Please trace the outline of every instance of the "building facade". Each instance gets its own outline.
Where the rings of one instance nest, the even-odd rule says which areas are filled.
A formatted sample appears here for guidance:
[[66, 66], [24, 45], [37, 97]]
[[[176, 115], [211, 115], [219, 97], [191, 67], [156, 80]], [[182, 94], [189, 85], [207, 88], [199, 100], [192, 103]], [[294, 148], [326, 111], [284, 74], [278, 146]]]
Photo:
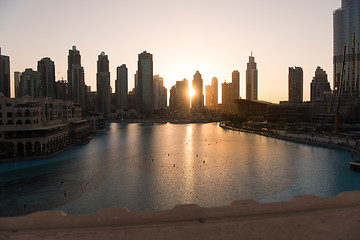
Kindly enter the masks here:
[[108, 117], [111, 110], [111, 99], [110, 80], [109, 63], [108, 56], [104, 53], [106, 52], [102, 52], [98, 57], [97, 66], [97, 93], [98, 111], [103, 114], [106, 119]]
[[80, 51], [76, 49], [76, 46], [74, 46], [69, 50], [68, 59], [68, 66], [67, 75], [68, 79], [67, 88], [67, 99], [72, 101], [75, 103], [80, 104], [84, 109], [84, 107], [86, 100], [86, 93], [85, 76], [84, 69], [81, 65], [81, 58]]
[[249, 63], [247, 63], [246, 78], [246, 99], [249, 100], [258, 100], [258, 76], [257, 63], [255, 62], [255, 58], [251, 55], [249, 58]]
[[[27, 96], [20, 98], [8, 98], [0, 93], [0, 135], [1, 157], [16, 157], [21, 156], [44, 155], [60, 150], [72, 142], [69, 138], [69, 123], [81, 120], [81, 108], [75, 105], [70, 101], [55, 100], [43, 98], [37, 99]], [[88, 123], [84, 122], [85, 129], [81, 130], [83, 135], [89, 135]]]
[[328, 78], [326, 73], [323, 69], [318, 66], [315, 72], [315, 76], [312, 81], [310, 87], [310, 98], [311, 102], [325, 100], [325, 94], [331, 92], [330, 83], [328, 82]]
[[9, 56], [1, 55], [1, 47], [0, 49], [0, 92], [4, 94], [7, 97], [11, 97], [10, 92], [10, 60]]
[[42, 83], [41, 82], [42, 93], [42, 97], [48, 97], [55, 98], [55, 65], [53, 61], [49, 58], [46, 57], [38, 61], [37, 69], [38, 71], [41, 75], [41, 79]]
[[334, 55], [333, 59], [334, 67], [334, 91], [337, 92], [340, 86], [340, 80], [341, 76], [342, 64], [344, 45], [347, 45], [346, 58], [344, 72], [344, 80], [342, 86], [342, 94], [344, 95], [358, 97], [360, 96], [360, 1], [356, 0], [342, 0], [342, 7], [333, 12], [334, 42]]
[[288, 82], [288, 92], [289, 102], [292, 103], [302, 103], [303, 101], [303, 69], [300, 67], [296, 67], [294, 68], [290, 67], [289, 69]]
[[204, 106], [204, 102], [203, 85], [203, 80], [201, 75], [199, 71], [197, 71], [194, 75], [194, 77], [192, 83], [192, 87], [194, 91], [194, 95], [191, 98], [191, 110], [194, 111], [199, 111], [203, 110]]
[[117, 67], [117, 78], [115, 82], [116, 106], [117, 109], [126, 110], [128, 109], [128, 70], [125, 64], [121, 65], [122, 66]]
[[137, 98], [138, 105], [138, 109], [141, 113], [152, 114], [153, 112], [153, 58], [152, 54], [148, 53], [145, 51], [138, 55], [138, 70], [136, 74], [135, 80], [136, 84], [136, 89], [135, 93]]
[[183, 79], [182, 81], [177, 81], [175, 85], [171, 88], [170, 93], [170, 107], [172, 111], [179, 113], [185, 113], [185, 114], [189, 113], [190, 107], [190, 97], [188, 92], [189, 90], [189, 84], [187, 79]]

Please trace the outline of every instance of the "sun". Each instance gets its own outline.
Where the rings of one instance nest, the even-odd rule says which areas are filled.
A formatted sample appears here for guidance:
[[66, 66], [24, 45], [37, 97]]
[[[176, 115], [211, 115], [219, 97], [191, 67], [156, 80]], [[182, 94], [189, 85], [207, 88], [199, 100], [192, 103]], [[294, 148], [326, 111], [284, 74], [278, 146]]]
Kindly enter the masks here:
[[188, 93], [189, 96], [192, 97], [195, 95], [195, 90], [193, 88], [189, 88]]

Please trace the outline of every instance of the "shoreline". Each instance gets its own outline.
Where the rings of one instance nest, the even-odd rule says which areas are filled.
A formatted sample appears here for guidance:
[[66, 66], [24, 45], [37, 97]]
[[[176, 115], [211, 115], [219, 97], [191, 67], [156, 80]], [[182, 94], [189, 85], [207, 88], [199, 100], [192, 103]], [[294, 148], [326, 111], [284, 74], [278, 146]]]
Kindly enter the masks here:
[[[271, 133], [263, 131], [255, 131], [227, 126], [223, 121], [219, 123], [219, 126], [224, 129], [253, 134], [267, 137], [279, 140], [287, 141], [297, 143], [320, 147], [335, 149], [347, 151], [357, 155], [359, 158], [360, 156], [360, 152], [356, 147], [356, 143], [353, 147], [351, 144], [339, 144], [339, 141], [342, 141], [342, 139], [336, 138], [334, 137], [330, 138], [328, 142], [314, 140], [306, 137], [304, 138], [299, 138], [298, 136], [306, 136], [303, 134], [299, 134], [295, 137], [289, 136], [285, 136], [278, 133]], [[338, 142], [336, 145], [335, 140], [337, 140]]]

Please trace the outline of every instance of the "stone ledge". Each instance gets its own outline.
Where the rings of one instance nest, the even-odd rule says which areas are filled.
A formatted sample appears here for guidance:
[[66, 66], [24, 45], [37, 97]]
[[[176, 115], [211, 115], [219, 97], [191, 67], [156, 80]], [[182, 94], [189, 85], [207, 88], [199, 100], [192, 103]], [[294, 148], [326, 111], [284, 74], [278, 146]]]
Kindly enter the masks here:
[[[322, 198], [313, 196], [295, 196], [289, 202], [267, 203], [259, 203], [253, 200], [235, 201], [228, 206], [209, 208], [203, 208], [196, 205], [179, 205], [170, 210], [139, 212], [132, 212], [124, 208], [116, 209], [104, 209], [90, 215], [68, 215], [60, 211], [37, 212], [27, 216], [10, 218], [0, 218], [0, 239], [26, 239], [26, 236], [39, 237], [49, 234], [58, 234], [63, 231], [70, 234], [58, 239], [78, 239], [78, 233], [82, 232], [85, 239], [97, 239], [87, 235], [92, 232], [94, 237], [98, 234], [111, 234], [117, 231], [120, 235], [125, 233], [134, 234], [141, 239], [146, 235], [136, 235], [138, 230], [161, 232], [165, 229], [173, 229], [175, 235], [180, 228], [189, 230], [208, 228], [209, 232], [220, 227], [223, 231], [217, 232], [222, 236], [228, 236], [229, 231], [241, 234], [249, 229], [239, 226], [244, 223], [250, 229], [260, 224], [262, 228], [266, 228], [278, 222], [282, 227], [295, 224], [312, 224], [308, 226], [318, 230], [318, 226], [327, 231], [334, 231], [339, 228], [325, 225], [322, 221], [331, 219], [338, 221], [337, 226], [341, 226], [341, 220], [345, 215], [352, 223], [346, 227], [356, 226], [356, 232], [360, 224], [360, 191], [342, 193], [335, 197]], [[289, 233], [296, 233], [300, 230], [288, 228]], [[158, 235], [154, 234], [160, 239], [170, 235]], [[321, 215], [320, 221], [315, 220]], [[271, 224], [268, 219], [272, 219]], [[288, 218], [292, 219], [289, 223]], [[16, 238], [21, 236], [25, 238]]]

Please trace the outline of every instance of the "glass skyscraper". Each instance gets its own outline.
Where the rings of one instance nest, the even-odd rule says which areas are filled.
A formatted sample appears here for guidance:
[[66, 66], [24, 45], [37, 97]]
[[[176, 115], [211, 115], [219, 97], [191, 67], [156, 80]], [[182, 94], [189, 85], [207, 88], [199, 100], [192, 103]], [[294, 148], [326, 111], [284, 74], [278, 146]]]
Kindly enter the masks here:
[[344, 80], [342, 90], [342, 94], [350, 96], [360, 96], [359, 74], [360, 68], [360, 46], [359, 42], [360, 36], [360, 0], [342, 0], [342, 7], [336, 10], [333, 15], [334, 27], [334, 59], [333, 57], [334, 65], [334, 88], [335, 92], [339, 89], [342, 65], [342, 61], [344, 45], [347, 45], [346, 57], [344, 73]]

